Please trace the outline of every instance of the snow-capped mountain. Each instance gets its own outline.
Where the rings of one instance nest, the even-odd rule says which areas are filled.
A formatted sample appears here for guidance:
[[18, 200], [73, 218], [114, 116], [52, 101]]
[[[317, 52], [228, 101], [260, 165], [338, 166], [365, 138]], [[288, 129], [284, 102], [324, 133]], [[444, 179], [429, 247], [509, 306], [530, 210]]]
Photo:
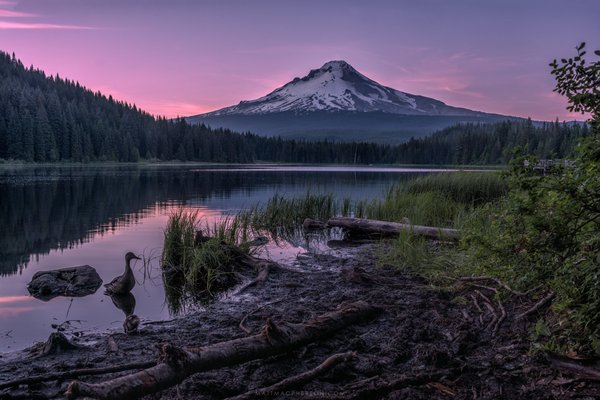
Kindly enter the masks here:
[[410, 115], [457, 115], [480, 114], [469, 110], [451, 107], [438, 100], [406, 93], [382, 85], [372, 80], [360, 73], [345, 61], [331, 61], [324, 64], [321, 68], [312, 70], [302, 78], [297, 78], [259, 99], [247, 101], [242, 101], [237, 105], [225, 108], [205, 114], [203, 116], [215, 116], [237, 114], [245, 115], [292, 111], [306, 112], [315, 111], [346, 111], [369, 112], [379, 111], [397, 114]]
[[215, 111], [185, 118], [189, 123], [204, 123], [214, 128], [221, 127], [237, 131], [249, 131], [260, 135], [289, 137], [303, 139], [357, 140], [398, 143], [413, 137], [418, 137], [457, 123], [483, 123], [515, 118], [449, 106], [439, 100], [403, 92], [380, 84], [363, 75], [345, 61], [329, 61], [320, 68], [312, 70], [304, 77], [295, 79], [263, 97], [254, 100], [242, 101], [238, 104]]

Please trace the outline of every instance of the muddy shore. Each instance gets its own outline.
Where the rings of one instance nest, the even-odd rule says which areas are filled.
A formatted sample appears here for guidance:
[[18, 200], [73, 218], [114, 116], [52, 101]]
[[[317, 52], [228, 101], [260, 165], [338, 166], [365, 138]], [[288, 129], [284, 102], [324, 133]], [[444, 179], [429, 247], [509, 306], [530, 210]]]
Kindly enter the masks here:
[[[315, 367], [335, 353], [356, 352], [357, 356], [352, 363], [337, 366], [303, 386], [279, 394], [275, 398], [412, 399], [589, 399], [600, 398], [600, 385], [551, 368], [541, 355], [529, 352], [529, 321], [515, 319], [520, 304], [506, 304], [507, 316], [494, 335], [472, 301], [458, 301], [469, 298], [469, 289], [451, 291], [435, 288], [415, 273], [377, 266], [371, 244], [330, 255], [309, 255], [300, 257], [293, 269], [273, 271], [262, 286], [249, 288], [243, 295], [216, 301], [203, 311], [170, 321], [143, 323], [137, 336], [119, 332], [87, 335], [84, 339], [89, 345], [59, 354], [35, 357], [36, 347], [0, 359], [0, 383], [24, 377], [79, 368], [94, 368], [156, 360], [156, 345], [167, 342], [179, 346], [203, 346], [249, 335], [238, 326], [245, 317], [244, 327], [257, 334], [267, 317], [275, 321], [302, 322], [319, 314], [333, 310], [342, 303], [362, 300], [382, 308], [383, 312], [376, 318], [344, 329], [326, 340], [315, 342], [289, 353], [194, 375], [177, 386], [144, 398], [149, 399], [223, 399], [267, 386]], [[0, 390], [0, 399], [35, 399], [62, 398], [70, 379], [60, 382], [53, 381]], [[99, 382], [128, 373], [80, 377], [84, 382]]]

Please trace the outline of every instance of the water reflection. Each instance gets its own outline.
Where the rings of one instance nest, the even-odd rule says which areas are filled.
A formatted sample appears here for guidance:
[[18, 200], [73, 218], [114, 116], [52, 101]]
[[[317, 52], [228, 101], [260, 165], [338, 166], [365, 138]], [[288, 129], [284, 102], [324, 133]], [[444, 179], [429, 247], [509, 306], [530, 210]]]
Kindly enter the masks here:
[[136, 299], [132, 293], [128, 293], [124, 294], [117, 294], [109, 295], [114, 305], [125, 314], [125, 318], [126, 317], [134, 313], [136, 304]]
[[131, 293], [127, 293], [123, 294], [115, 294], [109, 295], [115, 307], [123, 312], [125, 316], [125, 319], [123, 323], [123, 329], [125, 333], [130, 334], [137, 332], [138, 327], [140, 323], [140, 320], [138, 316], [134, 314], [135, 310], [136, 302], [135, 296]]
[[[199, 204], [213, 198], [226, 207], [240, 208], [240, 202], [247, 202], [246, 206], [252, 205], [248, 198], [265, 187], [285, 189], [288, 193], [310, 189], [335, 192], [340, 197], [351, 196], [364, 183], [371, 185], [401, 179], [412, 179], [414, 174], [391, 174], [389, 169], [327, 171], [294, 169], [281, 171], [274, 169], [203, 169], [184, 167], [105, 167], [99, 168], [83, 167], [25, 167], [16, 169], [0, 168], [0, 276], [14, 274], [23, 270], [32, 259], [56, 249], [66, 250], [91, 241], [94, 237], [115, 231], [120, 227], [135, 223], [145, 216], [154, 214], [157, 209], [188, 204]], [[264, 195], [255, 199], [264, 202], [273, 192], [264, 190]]]
[[[120, 327], [125, 317], [125, 329], [130, 329], [140, 322], [138, 316], [145, 320], [169, 319], [174, 315], [167, 302], [160, 269], [148, 269], [138, 264], [133, 266], [138, 282], [131, 293], [137, 301], [129, 314], [129, 306], [115, 307], [100, 290], [90, 296], [71, 298], [59, 296], [48, 302], [42, 302], [29, 297], [26, 286], [36, 272], [76, 265], [91, 265], [106, 283], [123, 272], [123, 255], [130, 250], [146, 258], [159, 258], [164, 240], [163, 230], [171, 213], [176, 209], [197, 210], [207, 223], [246, 207], [266, 201], [276, 193], [285, 196], [304, 195], [308, 189], [313, 193], [333, 193], [340, 199], [364, 200], [381, 196], [392, 183], [413, 178], [416, 174], [363, 169], [350, 171], [254, 170], [245, 169], [210, 171], [193, 166], [59, 167], [48, 168], [32, 167], [11, 169], [0, 165], [0, 296], [0, 352], [18, 349], [47, 338], [53, 327], [65, 321], [78, 321], [73, 329], [84, 336], [86, 332]], [[287, 250], [268, 244], [261, 255], [282, 263], [306, 250], [307, 245], [298, 239], [297, 247], [289, 242]]]

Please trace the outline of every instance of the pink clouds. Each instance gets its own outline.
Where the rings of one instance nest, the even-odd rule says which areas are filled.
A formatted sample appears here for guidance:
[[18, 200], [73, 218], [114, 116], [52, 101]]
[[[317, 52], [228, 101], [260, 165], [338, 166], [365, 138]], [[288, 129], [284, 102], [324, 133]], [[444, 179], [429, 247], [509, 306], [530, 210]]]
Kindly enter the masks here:
[[547, 65], [552, 58], [569, 56], [579, 41], [587, 39], [591, 48], [599, 48], [600, 26], [594, 18], [600, 10], [598, 0], [581, 0], [565, 6], [560, 0], [531, 0], [512, 6], [505, 0], [483, 2], [430, 0], [426, 2], [394, 1], [376, 1], [371, 4], [347, 0], [284, 2], [272, 0], [219, 2], [104, 0], [0, 1], [1, 50], [16, 54], [24, 63], [79, 82], [92, 89], [136, 105], [152, 114], [170, 117], [201, 113], [259, 97], [331, 59], [345, 59], [361, 72], [383, 84], [409, 93], [436, 98], [451, 105], [489, 112], [552, 120], [573, 118], [565, 109], [566, 101], [558, 97], [547, 97], [555, 86]]
[[[6, 9], [0, 9], [0, 30], [36, 30], [59, 29], [90, 29], [89, 27], [74, 25], [50, 23], [32, 21], [28, 22], [14, 21], [14, 18], [34, 18], [39, 17], [39, 15], [27, 12], [17, 11]], [[6, 1], [0, 1], [0, 7], [14, 7], [17, 3]], [[10, 20], [2, 20], [7, 18]]]
[[[33, 17], [36, 15], [28, 13], [27, 13], [8, 10], [0, 9], [0, 18], [12, 18], [29, 17]], [[0, 2], [0, 6], [4, 5]]]
[[18, 29], [27, 30], [35, 29], [37, 30], [41, 29], [45, 30], [46, 29], [93, 29], [88, 27], [73, 25], [50, 24], [46, 23], [26, 23], [18, 22], [0, 21], [0, 30]]

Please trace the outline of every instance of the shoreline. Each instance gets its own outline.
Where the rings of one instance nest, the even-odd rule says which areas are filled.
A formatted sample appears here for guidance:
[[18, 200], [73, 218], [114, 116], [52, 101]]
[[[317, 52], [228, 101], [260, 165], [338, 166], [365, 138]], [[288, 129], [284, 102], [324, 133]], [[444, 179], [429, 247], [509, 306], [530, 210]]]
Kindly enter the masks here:
[[[495, 335], [477, 322], [478, 313], [473, 303], [458, 301], [469, 293], [441, 290], [416, 273], [378, 265], [375, 260], [378, 249], [371, 245], [364, 245], [331, 255], [311, 255], [297, 259], [298, 272], [286, 269], [272, 272], [263, 286], [251, 288], [238, 297], [225, 298], [208, 305], [205, 310], [170, 321], [143, 323], [137, 336], [120, 333], [99, 333], [88, 337], [96, 340], [95, 344], [81, 349], [35, 358], [26, 350], [13, 360], [0, 359], [0, 383], [46, 371], [67, 371], [74, 368], [95, 368], [156, 360], [156, 344], [167, 343], [177, 346], [203, 346], [248, 336], [239, 326], [241, 321], [252, 334], [259, 332], [266, 318], [271, 318], [276, 323], [305, 321], [317, 315], [334, 310], [342, 303], [360, 301], [381, 307], [384, 312], [374, 320], [354, 324], [327, 338], [287, 353], [193, 375], [177, 386], [146, 398], [157, 399], [195, 398], [220, 399], [262, 388], [315, 367], [332, 354], [343, 352], [356, 352], [356, 359], [348, 366], [340, 366], [306, 384], [298, 391], [325, 394], [327, 398], [363, 398], [375, 395], [379, 398], [404, 398], [419, 399], [444, 398], [451, 393], [453, 398], [472, 399], [474, 391], [481, 398], [522, 398], [541, 399], [558, 390], [576, 397], [600, 388], [598, 383], [579, 381], [571, 385], [555, 382], [560, 373], [552, 369], [542, 359], [529, 353], [528, 324], [516, 321], [513, 308], [506, 308], [509, 316]], [[46, 398], [61, 398], [71, 378], [58, 383], [52, 382], [0, 391], [0, 396], [31, 396], [42, 393]], [[84, 382], [101, 382], [124, 373], [80, 377]], [[412, 384], [390, 385], [401, 379], [411, 378]], [[299, 398], [292, 395], [284, 395], [277, 398]]]

